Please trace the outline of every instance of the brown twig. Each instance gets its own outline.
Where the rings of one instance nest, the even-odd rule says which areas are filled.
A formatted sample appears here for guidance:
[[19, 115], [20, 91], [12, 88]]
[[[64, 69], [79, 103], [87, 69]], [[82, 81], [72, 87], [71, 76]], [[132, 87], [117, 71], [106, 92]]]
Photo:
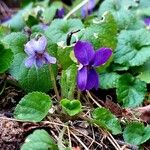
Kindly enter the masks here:
[[126, 146], [126, 148], [133, 150], [138, 150], [138, 147], [134, 145], [128, 143], [124, 143], [126, 142], [120, 140], [116, 140], [119, 145], [122, 146]]

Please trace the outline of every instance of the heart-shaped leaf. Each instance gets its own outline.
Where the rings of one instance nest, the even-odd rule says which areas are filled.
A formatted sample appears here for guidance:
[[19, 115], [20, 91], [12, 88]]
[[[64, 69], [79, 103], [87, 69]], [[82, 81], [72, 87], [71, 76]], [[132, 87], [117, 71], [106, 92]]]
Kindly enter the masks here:
[[21, 150], [47, 150], [49, 149], [54, 150], [58, 150], [58, 148], [54, 141], [48, 133], [44, 130], [35, 130], [34, 132], [27, 137], [24, 144], [22, 145]]
[[24, 120], [29, 121], [38, 122], [42, 120], [47, 114], [52, 105], [51, 98], [47, 95], [43, 93], [39, 92], [34, 92], [30, 93], [24, 97], [23, 97], [19, 103], [16, 107], [14, 113], [16, 119]]
[[150, 139], [150, 128], [149, 124], [147, 127], [143, 127], [145, 126], [141, 123], [137, 122], [133, 122], [129, 124], [128, 124], [125, 129], [123, 133], [124, 140], [129, 143], [136, 145], [140, 145], [144, 143], [145, 142]]
[[69, 116], [73, 116], [81, 112], [81, 104], [79, 100], [74, 100], [62, 99], [60, 103], [63, 109]]

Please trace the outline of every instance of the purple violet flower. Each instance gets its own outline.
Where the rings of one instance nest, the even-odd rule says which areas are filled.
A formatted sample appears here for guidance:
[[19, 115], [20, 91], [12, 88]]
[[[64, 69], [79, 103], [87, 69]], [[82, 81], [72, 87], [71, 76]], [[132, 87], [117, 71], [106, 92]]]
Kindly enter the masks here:
[[45, 64], [55, 64], [56, 62], [56, 58], [49, 55], [46, 51], [47, 40], [45, 36], [41, 36], [38, 40], [34, 39], [32, 39], [28, 42], [27, 42], [25, 46], [25, 50], [23, 50], [27, 53], [28, 57], [25, 61], [25, 66], [29, 68], [33, 66], [34, 64], [36, 68], [40, 68], [41, 67]]
[[65, 14], [65, 9], [63, 8], [59, 8], [61, 9], [57, 9], [56, 14], [56, 18], [63, 18]]
[[81, 12], [82, 17], [84, 18], [89, 15], [92, 14], [94, 8], [96, 4], [95, 0], [89, 0], [89, 2], [87, 4], [82, 7]]
[[93, 88], [98, 89], [99, 82], [99, 78], [97, 73], [95, 69], [94, 68], [102, 65], [105, 64], [112, 54], [112, 50], [108, 48], [101, 48], [95, 52], [92, 45], [91, 44], [91, 43], [84, 41], [79, 41], [75, 44], [74, 48], [74, 52], [75, 56], [79, 62], [80, 63], [77, 75], [77, 82], [78, 88], [82, 91], [86, 90], [90, 90]]
[[144, 23], [148, 26], [150, 26], [150, 18], [145, 18], [144, 21]]
[[41, 23], [40, 22], [40, 27], [43, 31], [44, 30], [48, 29], [49, 26], [47, 24]]

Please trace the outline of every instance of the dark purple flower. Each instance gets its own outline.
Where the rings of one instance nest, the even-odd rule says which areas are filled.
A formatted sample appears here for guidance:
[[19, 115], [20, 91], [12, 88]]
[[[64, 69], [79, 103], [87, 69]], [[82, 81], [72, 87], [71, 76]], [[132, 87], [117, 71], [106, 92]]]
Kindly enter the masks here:
[[45, 64], [55, 64], [56, 62], [56, 58], [49, 55], [46, 51], [47, 40], [45, 36], [41, 36], [38, 40], [34, 39], [33, 39], [26, 43], [25, 48], [25, 52], [27, 53], [28, 57], [25, 61], [25, 66], [30, 68], [31, 67], [34, 65], [35, 65], [35, 67], [39, 68], [43, 66]]
[[57, 9], [56, 14], [56, 18], [63, 18], [65, 14], [65, 12], [64, 8], [59, 8], [61, 9]]
[[95, 0], [89, 0], [89, 2], [85, 5], [82, 7], [81, 12], [82, 17], [84, 18], [92, 13], [94, 8], [96, 4]]
[[74, 51], [75, 57], [76, 57], [80, 64], [80, 66], [78, 70], [77, 79], [77, 83], [78, 87], [81, 91], [85, 90], [89, 90], [93, 88], [98, 89], [99, 81], [98, 75], [94, 68], [104, 64], [109, 59], [112, 54], [112, 50], [108, 48], [100, 48], [99, 50], [95, 51], [94, 50], [91, 44], [91, 43], [83, 41], [79, 41], [75, 44]]
[[145, 18], [144, 21], [144, 23], [148, 26], [150, 26], [150, 18]]

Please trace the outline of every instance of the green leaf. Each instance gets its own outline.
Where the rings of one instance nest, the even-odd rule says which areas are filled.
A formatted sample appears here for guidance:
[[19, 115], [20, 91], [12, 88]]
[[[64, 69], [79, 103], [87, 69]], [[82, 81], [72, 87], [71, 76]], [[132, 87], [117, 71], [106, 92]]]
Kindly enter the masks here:
[[54, 150], [58, 150], [58, 148], [54, 141], [51, 137], [46, 131], [42, 129], [43, 130], [36, 130], [26, 138], [25, 143], [22, 145], [21, 150], [47, 150], [49, 149]]
[[148, 140], [150, 139], [150, 128], [149, 124], [147, 127], [143, 127], [145, 126], [141, 123], [137, 122], [133, 122], [129, 124], [128, 124], [124, 131], [123, 132], [123, 136], [125, 141], [132, 144], [136, 145], [140, 145], [144, 143]]
[[25, 21], [24, 18], [26, 13], [31, 9], [33, 4], [31, 2], [30, 4], [25, 7], [25, 8], [20, 10], [17, 14], [12, 17], [12, 19], [11, 19], [3, 24], [3, 25], [8, 26], [12, 29], [16, 31], [18, 31], [22, 29], [25, 25]]
[[0, 40], [5, 36], [10, 33], [10, 29], [8, 27], [1, 25], [0, 26]]
[[102, 47], [108, 47], [113, 49], [113, 51], [116, 47], [117, 41], [117, 26], [116, 22], [111, 14], [107, 12], [103, 15], [103, 19], [97, 19], [93, 20], [93, 24], [91, 24], [91, 26], [87, 28], [83, 31], [82, 40], [90, 41], [93, 45], [95, 49], [98, 49]]
[[[10, 67], [10, 72], [13, 77], [17, 80], [18, 80], [21, 86], [24, 90], [28, 92], [35, 91], [47, 92], [48, 91], [52, 88], [52, 82], [50, 76], [50, 72], [48, 66], [49, 65], [45, 65], [41, 68], [37, 69], [34, 67], [30, 68], [26, 68], [24, 62], [26, 58], [26, 54], [22, 53], [19, 53], [15, 55], [15, 57], [14, 62], [11, 68]], [[54, 65], [52, 65], [53, 70], [56, 75], [56, 66]]]
[[24, 44], [27, 43], [27, 39], [28, 40], [26, 35], [21, 32], [12, 32], [12, 33], [4, 37], [2, 41], [4, 44], [5, 45], [9, 47], [12, 51], [14, 54], [23, 53], [24, 53]]
[[65, 44], [66, 42], [68, 32], [69, 34], [71, 31], [75, 31], [83, 28], [83, 24], [82, 24], [81, 20], [77, 19], [70, 19], [66, 20], [60, 19], [57, 19], [53, 20], [50, 26], [45, 32], [46, 35], [49, 39], [50, 40], [55, 43], [62, 42], [62, 40]]
[[[132, 1], [116, 0], [105, 0], [101, 5], [99, 9], [98, 14], [100, 17], [104, 12], [108, 11], [111, 12], [117, 22], [119, 30], [131, 28], [129, 27], [133, 26], [136, 21], [136, 16], [133, 10], [132, 12], [132, 9], [128, 9], [128, 7], [132, 5], [133, 7], [135, 4], [135, 2], [133, 1], [131, 2]], [[133, 3], [134, 2], [134, 5]], [[127, 4], [124, 4], [125, 3]]]
[[30, 93], [22, 98], [18, 105], [16, 107], [14, 113], [16, 119], [28, 121], [39, 122], [46, 116], [48, 112], [52, 105], [51, 99], [48, 94], [47, 96], [45, 93], [37, 92], [34, 92]]
[[4, 48], [4, 47], [1, 43], [0, 46], [0, 73], [4, 73], [10, 66], [13, 60], [13, 54], [11, 50], [9, 49]]
[[140, 66], [137, 70], [138, 74], [139, 72], [138, 78], [141, 79], [141, 80], [147, 82], [145, 83], [150, 83], [150, 59], [142, 66]]
[[37, 24], [39, 25], [35, 25], [31, 27], [32, 33], [44, 33], [44, 29], [42, 28], [42, 24]]
[[[14, 55], [14, 60], [12, 65], [10, 68], [10, 72], [13, 77], [17, 80], [19, 81], [19, 83], [24, 90], [28, 92], [35, 91], [40, 91], [45, 92], [49, 91], [52, 87], [52, 84], [50, 76], [50, 72], [48, 68], [48, 65], [45, 65], [41, 68], [37, 69], [34, 67], [30, 68], [26, 68], [25, 65], [25, 60], [28, 56], [27, 55], [24, 51], [24, 46], [27, 42], [27, 36], [20, 32], [15, 32], [17, 33], [12, 33], [5, 37], [2, 42], [6, 45], [13, 51]], [[53, 55], [54, 55], [56, 47], [53, 45], [48, 44], [47, 48], [49, 53]], [[52, 65], [53, 70], [55, 75], [56, 75], [57, 70], [57, 66], [56, 65]]]
[[117, 94], [118, 102], [122, 104], [123, 104], [124, 107], [129, 107], [133, 108], [138, 106], [143, 102], [146, 92], [146, 83], [140, 80], [133, 77], [133, 76], [129, 74], [125, 74], [121, 76], [118, 81], [117, 86], [117, 92], [116, 90]]
[[63, 70], [62, 73], [61, 80], [61, 84], [62, 96], [69, 99], [73, 99], [74, 95], [74, 91], [76, 86], [76, 79], [77, 69], [76, 65], [71, 65], [67, 70]]
[[118, 63], [127, 66], [138, 66], [144, 64], [150, 57], [150, 31], [149, 31], [145, 29], [139, 29], [141, 30], [131, 31], [122, 31], [118, 38], [118, 43], [117, 47], [115, 51], [115, 63]]
[[79, 100], [74, 100], [62, 99], [60, 103], [63, 109], [69, 116], [73, 116], [78, 114], [82, 111], [81, 108], [81, 104]]
[[99, 82], [100, 85], [100, 88], [105, 89], [116, 88], [116, 85], [120, 76], [120, 75], [114, 72], [110, 72], [112, 73], [104, 73], [99, 75], [100, 77], [99, 76], [100, 80], [100, 84]]
[[32, 27], [33, 25], [37, 25], [39, 22], [37, 18], [31, 15], [29, 15], [26, 21], [27, 26]]
[[111, 131], [114, 135], [122, 133], [121, 132], [121, 128], [119, 120], [108, 110], [105, 108], [96, 108], [93, 112], [92, 114], [93, 118], [93, 122], [99, 126], [105, 129], [107, 129]]
[[73, 62], [70, 57], [70, 53], [74, 50], [73, 49], [72, 47], [63, 47], [65, 48], [61, 47], [58, 47], [57, 56], [57, 58], [59, 62], [60, 63], [62, 68], [65, 69], [67, 69], [71, 64], [72, 66]]
[[42, 15], [43, 19], [42, 17], [43, 22], [47, 24], [48, 22], [49, 24], [51, 20], [52, 21], [56, 14], [57, 9], [59, 9], [63, 8], [62, 3], [58, 1], [54, 2], [53, 2], [50, 7], [46, 8]]

